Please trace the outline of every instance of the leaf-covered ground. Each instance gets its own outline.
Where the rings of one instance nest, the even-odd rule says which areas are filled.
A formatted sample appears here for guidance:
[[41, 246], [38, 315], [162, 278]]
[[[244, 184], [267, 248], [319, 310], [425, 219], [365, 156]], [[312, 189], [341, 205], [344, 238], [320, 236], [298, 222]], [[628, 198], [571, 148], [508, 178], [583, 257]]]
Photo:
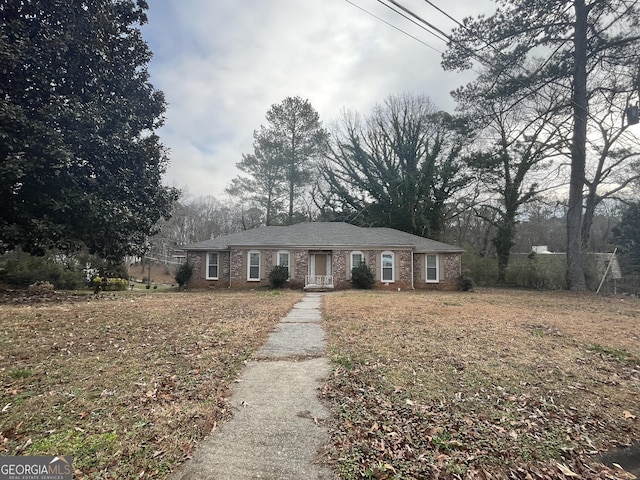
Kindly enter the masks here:
[[608, 470], [590, 458], [592, 454], [640, 440], [640, 300], [629, 298], [605, 298], [587, 294], [512, 291], [508, 290], [481, 290], [470, 293], [391, 293], [352, 291], [328, 295], [324, 297], [325, 323], [335, 368], [323, 391], [333, 414], [328, 458], [342, 479], [509, 478], [525, 479], [588, 478], [633, 478], [621, 470]]
[[197, 443], [231, 415], [226, 399], [229, 385], [236, 379], [246, 359], [265, 342], [269, 332], [303, 294], [289, 291], [277, 292], [257, 292], [147, 293], [139, 294], [124, 292], [99, 296], [46, 293], [37, 296], [5, 291], [0, 296], [0, 455], [72, 455], [76, 478], [161, 478], [191, 455]]

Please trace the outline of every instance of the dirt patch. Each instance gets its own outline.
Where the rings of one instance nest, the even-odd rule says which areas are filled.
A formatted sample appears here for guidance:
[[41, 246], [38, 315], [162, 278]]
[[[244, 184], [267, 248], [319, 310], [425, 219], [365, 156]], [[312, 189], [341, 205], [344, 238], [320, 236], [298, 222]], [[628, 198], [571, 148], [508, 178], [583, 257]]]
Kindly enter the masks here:
[[74, 458], [75, 478], [162, 478], [193, 453], [196, 444], [231, 414], [227, 401], [228, 389], [251, 354], [264, 343], [269, 333], [303, 294], [296, 292], [222, 292], [134, 294], [129, 292], [67, 298], [62, 295], [48, 302], [11, 301], [0, 306], [0, 455], [70, 455]]
[[472, 293], [415, 293], [345, 292], [326, 296], [324, 305], [328, 340], [336, 368], [323, 393], [330, 403], [335, 422], [332, 428], [333, 443], [328, 457], [343, 478], [567, 478], [632, 478], [623, 471], [610, 469], [592, 460], [590, 456], [640, 439], [640, 301], [629, 298], [605, 298], [587, 294], [480, 290]]

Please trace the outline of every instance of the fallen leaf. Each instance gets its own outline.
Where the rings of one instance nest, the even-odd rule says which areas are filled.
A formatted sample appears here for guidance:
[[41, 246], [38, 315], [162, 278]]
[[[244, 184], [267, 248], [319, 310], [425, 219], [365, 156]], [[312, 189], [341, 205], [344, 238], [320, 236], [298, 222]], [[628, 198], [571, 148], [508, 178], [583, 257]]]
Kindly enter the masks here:
[[560, 470], [565, 476], [574, 477], [579, 477], [579, 475], [578, 475], [572, 471], [566, 466], [560, 463], [556, 463], [557, 466]]
[[623, 414], [625, 419], [631, 419], [635, 420], [636, 418], [636, 416], [632, 414], [632, 413], [628, 411], [624, 411]]

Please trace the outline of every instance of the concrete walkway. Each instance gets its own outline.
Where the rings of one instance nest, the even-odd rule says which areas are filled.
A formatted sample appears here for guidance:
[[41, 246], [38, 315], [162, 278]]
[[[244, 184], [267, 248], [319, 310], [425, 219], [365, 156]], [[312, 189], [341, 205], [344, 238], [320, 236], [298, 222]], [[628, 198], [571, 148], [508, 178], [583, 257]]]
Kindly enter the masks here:
[[233, 418], [202, 443], [195, 455], [170, 477], [171, 480], [245, 480], [249, 479], [286, 480], [314, 479], [327, 480], [335, 478], [331, 470], [313, 462], [329, 436], [321, 421], [328, 418], [328, 412], [318, 399], [318, 389], [322, 380], [331, 373], [329, 360], [324, 356], [326, 347], [320, 312], [321, 294], [309, 293], [280, 322], [265, 344], [246, 368], [231, 397], [231, 403], [235, 411]]

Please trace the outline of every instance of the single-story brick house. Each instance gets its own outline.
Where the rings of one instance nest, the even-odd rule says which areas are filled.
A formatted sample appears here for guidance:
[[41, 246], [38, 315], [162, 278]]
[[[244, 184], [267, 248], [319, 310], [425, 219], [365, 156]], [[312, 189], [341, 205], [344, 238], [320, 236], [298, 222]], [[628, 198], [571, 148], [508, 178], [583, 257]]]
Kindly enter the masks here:
[[195, 268], [189, 287], [234, 288], [250, 288], [269, 284], [268, 274], [275, 265], [287, 266], [289, 272], [291, 288], [322, 289], [340, 289], [351, 288], [351, 269], [363, 261], [375, 272], [376, 284], [374, 288], [405, 289], [454, 289], [461, 271], [461, 248], [389, 228], [365, 228], [339, 222], [312, 222], [285, 226], [269, 226], [252, 229], [183, 247], [187, 259]]

